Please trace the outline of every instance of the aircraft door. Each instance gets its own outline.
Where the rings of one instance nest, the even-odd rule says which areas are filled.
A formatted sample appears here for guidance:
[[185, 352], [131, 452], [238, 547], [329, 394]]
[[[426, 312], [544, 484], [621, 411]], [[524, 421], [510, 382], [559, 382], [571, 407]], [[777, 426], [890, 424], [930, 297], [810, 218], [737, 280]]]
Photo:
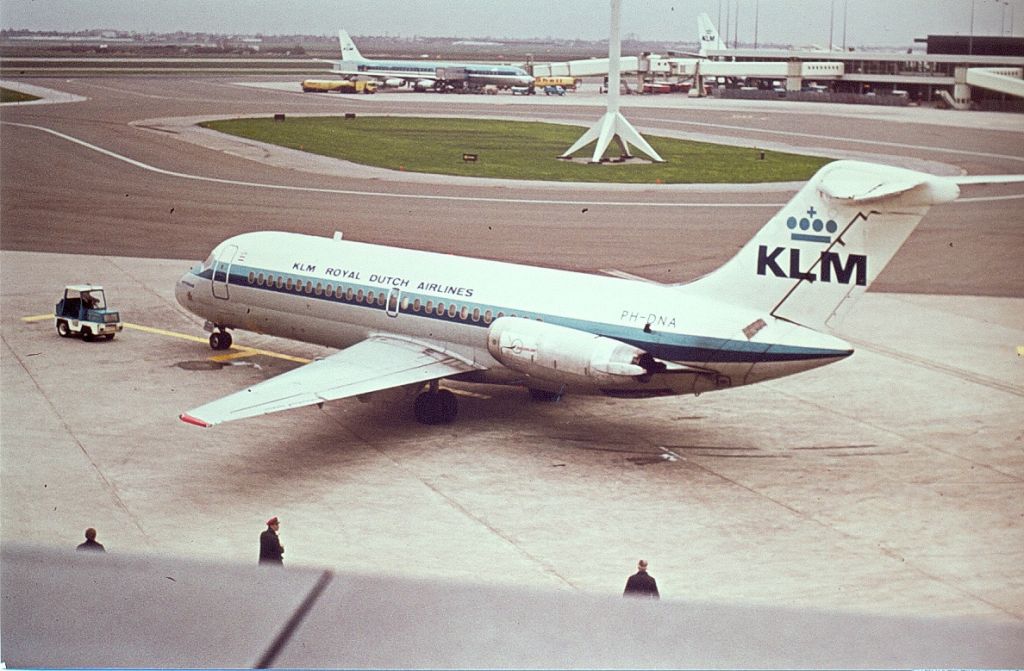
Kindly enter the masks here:
[[226, 300], [229, 298], [229, 276], [232, 263], [237, 253], [238, 249], [237, 245], [228, 245], [223, 248], [214, 263], [212, 280], [211, 284], [213, 297]]
[[389, 317], [398, 317], [400, 306], [400, 295], [401, 291], [399, 287], [392, 287], [388, 293], [386, 305], [386, 312]]

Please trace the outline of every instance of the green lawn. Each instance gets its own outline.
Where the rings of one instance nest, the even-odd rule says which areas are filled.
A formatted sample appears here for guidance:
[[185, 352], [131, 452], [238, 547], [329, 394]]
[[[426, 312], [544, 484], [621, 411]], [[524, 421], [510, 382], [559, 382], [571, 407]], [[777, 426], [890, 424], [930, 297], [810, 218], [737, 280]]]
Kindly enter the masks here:
[[17, 102], [25, 102], [39, 99], [38, 97], [28, 94], [1, 87], [0, 88], [0, 103]]
[[[553, 124], [496, 120], [359, 116], [355, 118], [333, 117], [289, 117], [283, 122], [271, 118], [226, 120], [201, 123], [204, 127], [243, 137], [373, 166], [415, 172], [509, 179], [588, 182], [653, 183], [748, 183], [805, 180], [830, 159], [767, 151], [761, 161], [756, 147], [736, 147], [694, 142], [647, 135], [646, 139], [666, 162], [661, 164], [603, 164], [599, 166], [557, 159], [586, 130], [582, 127]], [[477, 162], [464, 162], [462, 154], [477, 154]], [[577, 153], [576, 157], [590, 157], [592, 146]], [[617, 145], [612, 143], [609, 154], [618, 155]]]

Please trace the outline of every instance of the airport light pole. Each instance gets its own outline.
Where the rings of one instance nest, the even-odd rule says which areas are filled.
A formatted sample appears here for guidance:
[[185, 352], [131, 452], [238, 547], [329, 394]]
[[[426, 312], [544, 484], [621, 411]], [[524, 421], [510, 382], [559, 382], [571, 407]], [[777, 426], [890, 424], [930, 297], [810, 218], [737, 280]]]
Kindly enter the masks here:
[[829, 53], [833, 50], [834, 43], [833, 39], [834, 17], [834, 10], [835, 0], [830, 0], [830, 16], [829, 39]]
[[[728, 0], [726, 2], [726, 18], [724, 28], [724, 43], [727, 49], [728, 48], [729, 40], [729, 36], [731, 24], [731, 2]], [[720, 29], [722, 24], [719, 24]]]
[[972, 0], [971, 3], [970, 26], [969, 39], [968, 51], [968, 55], [973, 55], [973, 39], [974, 27], [975, 5], [976, 0]]
[[756, 50], [758, 47], [758, 32], [759, 0], [754, 0], [755, 15], [754, 28], [754, 49]]
[[733, 32], [733, 47], [734, 49], [738, 48], [739, 18], [739, 14], [740, 4], [739, 0], [736, 0], [736, 5], [735, 14], [734, 18], [735, 24]]
[[614, 138], [621, 149], [620, 159], [624, 160], [632, 157], [629, 151], [630, 143], [646, 154], [655, 162], [665, 162], [660, 156], [628, 121], [619, 110], [619, 102], [621, 81], [620, 74], [621, 47], [620, 36], [620, 28], [621, 0], [611, 0], [611, 23], [609, 41], [609, 69], [606, 114], [558, 158], [571, 159], [572, 154], [596, 140], [595, 148], [590, 163], [601, 163], [604, 152]]
[[843, 51], [846, 52], [847, 50], [847, 20], [848, 4], [848, 0], [844, 0], [843, 17]]

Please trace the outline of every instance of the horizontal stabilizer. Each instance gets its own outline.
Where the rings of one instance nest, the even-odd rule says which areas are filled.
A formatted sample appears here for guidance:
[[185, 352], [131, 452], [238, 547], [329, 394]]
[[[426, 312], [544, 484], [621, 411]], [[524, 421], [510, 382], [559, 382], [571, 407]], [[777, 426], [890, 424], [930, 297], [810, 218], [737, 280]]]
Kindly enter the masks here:
[[956, 177], [950, 179], [960, 185], [975, 185], [996, 184], [1015, 183], [1024, 182], [1024, 175], [1019, 174], [1017, 175], [989, 175], [967, 176]]
[[831, 169], [823, 172], [817, 188], [823, 196], [849, 204], [866, 204], [907, 194], [916, 189], [920, 191], [913, 200], [915, 205], [930, 205], [953, 200], [960, 194], [956, 182], [947, 178], [899, 169], [888, 169], [882, 166], [866, 166], [860, 162], [847, 161], [834, 163]]

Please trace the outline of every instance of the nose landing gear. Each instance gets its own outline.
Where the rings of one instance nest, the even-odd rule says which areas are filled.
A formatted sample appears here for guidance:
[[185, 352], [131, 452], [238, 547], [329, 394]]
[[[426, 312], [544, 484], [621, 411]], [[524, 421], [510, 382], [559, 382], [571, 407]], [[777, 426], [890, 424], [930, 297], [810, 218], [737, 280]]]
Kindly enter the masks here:
[[209, 341], [210, 347], [214, 350], [225, 350], [230, 348], [232, 344], [232, 337], [229, 332], [218, 327], [218, 329], [212, 332], [209, 337]]

